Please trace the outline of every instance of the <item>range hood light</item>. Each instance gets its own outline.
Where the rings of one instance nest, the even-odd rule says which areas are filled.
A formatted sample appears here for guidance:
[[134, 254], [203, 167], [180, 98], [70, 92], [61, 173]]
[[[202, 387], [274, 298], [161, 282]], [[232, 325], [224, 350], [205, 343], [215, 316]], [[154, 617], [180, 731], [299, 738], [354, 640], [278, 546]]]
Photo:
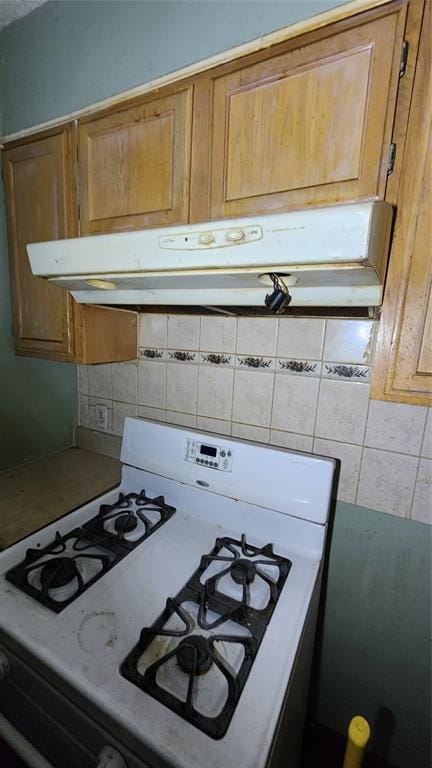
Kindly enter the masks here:
[[91, 286], [103, 290], [112, 290], [117, 288], [116, 284], [111, 281], [99, 279], [86, 279], [86, 283]]

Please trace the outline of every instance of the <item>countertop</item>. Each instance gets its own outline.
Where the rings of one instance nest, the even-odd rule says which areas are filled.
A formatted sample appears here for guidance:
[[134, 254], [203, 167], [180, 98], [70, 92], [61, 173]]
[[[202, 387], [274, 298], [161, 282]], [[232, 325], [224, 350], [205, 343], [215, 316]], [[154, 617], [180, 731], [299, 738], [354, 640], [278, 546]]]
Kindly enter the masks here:
[[0, 471], [0, 549], [3, 549], [93, 498], [103, 493], [120, 482], [120, 462], [115, 458], [79, 448], [70, 448], [58, 453], [37, 459], [11, 469]]

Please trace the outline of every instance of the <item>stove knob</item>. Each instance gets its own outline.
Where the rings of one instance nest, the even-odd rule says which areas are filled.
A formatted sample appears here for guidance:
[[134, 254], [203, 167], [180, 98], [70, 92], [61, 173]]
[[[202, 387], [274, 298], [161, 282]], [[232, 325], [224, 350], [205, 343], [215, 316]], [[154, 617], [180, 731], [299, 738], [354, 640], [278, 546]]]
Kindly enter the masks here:
[[113, 746], [107, 745], [102, 748], [97, 758], [95, 768], [128, 768], [126, 762], [120, 753]]
[[10, 667], [10, 663], [8, 658], [4, 652], [0, 650], [0, 681], [6, 679], [10, 673], [11, 669]]
[[238, 242], [243, 239], [244, 235], [244, 233], [242, 229], [238, 228], [234, 228], [232, 229], [227, 231], [225, 237], [226, 241], [229, 242]]
[[203, 245], [209, 245], [214, 242], [215, 238], [212, 232], [204, 232], [206, 233], [202, 233], [199, 237], [199, 243]]

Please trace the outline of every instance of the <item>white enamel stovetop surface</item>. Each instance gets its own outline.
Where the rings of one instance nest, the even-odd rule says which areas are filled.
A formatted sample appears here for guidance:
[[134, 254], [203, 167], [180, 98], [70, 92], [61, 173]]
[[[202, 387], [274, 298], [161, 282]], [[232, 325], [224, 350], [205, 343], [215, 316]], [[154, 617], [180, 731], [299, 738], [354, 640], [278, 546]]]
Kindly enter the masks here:
[[[4, 573], [24, 556], [26, 547], [48, 544], [57, 529], [62, 534], [93, 516], [101, 504], [117, 499], [118, 488], [0, 554], [0, 628], [54, 669], [56, 673], [85, 694], [92, 703], [116, 719], [147, 747], [177, 768], [223, 768], [234, 765], [239, 768], [263, 768], [275, 729], [310, 599], [318, 573], [324, 537], [323, 526], [241, 502], [142, 471], [126, 468], [122, 483], [124, 492], [144, 490], [151, 496], [164, 495], [167, 502], [177, 507], [177, 512], [169, 521], [57, 616], [5, 580]], [[275, 552], [292, 560], [292, 567], [225, 737], [215, 741], [184, 720], [121, 676], [118, 671], [121, 663], [137, 641], [141, 627], [151, 625], [164, 608], [167, 597], [176, 595], [199, 564], [201, 555], [212, 550], [217, 536], [239, 537], [244, 532], [249, 543], [261, 546], [273, 541]]]

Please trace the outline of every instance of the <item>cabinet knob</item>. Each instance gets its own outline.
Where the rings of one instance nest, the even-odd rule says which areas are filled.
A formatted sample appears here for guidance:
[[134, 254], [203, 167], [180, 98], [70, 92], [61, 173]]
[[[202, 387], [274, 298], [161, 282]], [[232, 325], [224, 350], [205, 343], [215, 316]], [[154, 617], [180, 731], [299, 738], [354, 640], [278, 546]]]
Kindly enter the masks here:
[[10, 664], [9, 660], [7, 656], [4, 652], [0, 650], [0, 681], [6, 679], [10, 673]]
[[206, 233], [202, 233], [199, 237], [199, 243], [203, 245], [208, 245], [214, 242], [215, 238], [213, 233], [211, 232], [204, 232]]
[[244, 236], [244, 234], [243, 230], [239, 228], [235, 228], [235, 229], [228, 230], [226, 234], [226, 240], [229, 242], [236, 242], [242, 240]]

